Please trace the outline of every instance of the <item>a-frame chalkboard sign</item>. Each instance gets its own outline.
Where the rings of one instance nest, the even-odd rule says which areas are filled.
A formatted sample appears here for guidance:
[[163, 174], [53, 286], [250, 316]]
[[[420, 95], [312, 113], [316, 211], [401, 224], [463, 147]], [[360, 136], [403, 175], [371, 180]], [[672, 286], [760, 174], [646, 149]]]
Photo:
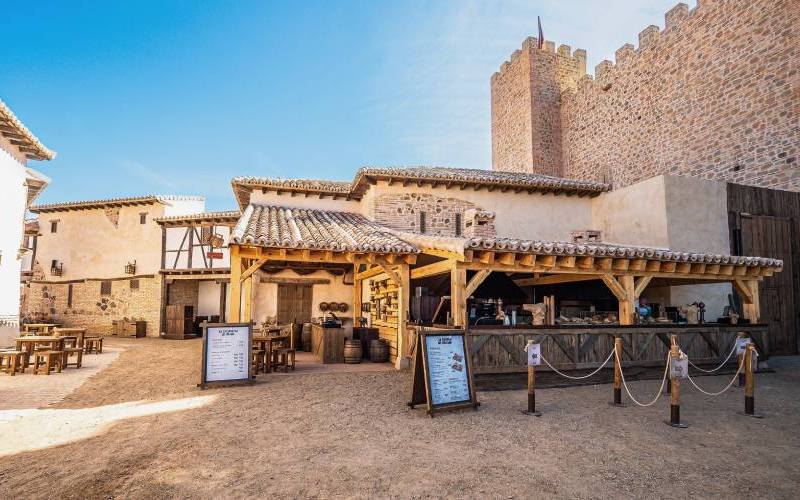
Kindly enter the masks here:
[[471, 363], [464, 330], [428, 330], [420, 328], [417, 333], [413, 370], [412, 395], [408, 405], [412, 408], [418, 405], [427, 405], [427, 413], [432, 417], [438, 412], [466, 408], [476, 409], [480, 404], [476, 399], [471, 369]]

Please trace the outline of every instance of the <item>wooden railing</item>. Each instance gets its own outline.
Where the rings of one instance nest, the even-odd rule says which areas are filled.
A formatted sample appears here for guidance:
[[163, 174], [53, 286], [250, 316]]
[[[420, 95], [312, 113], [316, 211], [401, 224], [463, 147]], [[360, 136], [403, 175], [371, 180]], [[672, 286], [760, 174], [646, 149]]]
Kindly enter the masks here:
[[[767, 325], [731, 325], [708, 324], [684, 326], [668, 325], [613, 327], [470, 327], [467, 331], [467, 339], [472, 358], [473, 371], [477, 374], [506, 373], [526, 371], [526, 358], [524, 347], [529, 339], [541, 343], [542, 355], [559, 370], [572, 370], [596, 368], [607, 358], [613, 347], [615, 337], [621, 337], [623, 344], [623, 366], [663, 366], [669, 349], [671, 335], [677, 335], [677, 343], [695, 364], [720, 363], [728, 356], [739, 332], [743, 332], [754, 341], [762, 360], [768, 359], [769, 351]], [[541, 366], [541, 370], [548, 370], [547, 366]]]

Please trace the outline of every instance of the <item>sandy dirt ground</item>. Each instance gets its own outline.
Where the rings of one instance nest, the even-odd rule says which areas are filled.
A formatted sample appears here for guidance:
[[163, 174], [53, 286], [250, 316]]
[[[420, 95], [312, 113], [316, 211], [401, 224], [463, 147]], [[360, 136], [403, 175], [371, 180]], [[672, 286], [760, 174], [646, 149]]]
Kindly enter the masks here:
[[[95, 435], [44, 449], [13, 454], [0, 458], [0, 498], [80, 498], [295, 497], [538, 497], [743, 497], [796, 498], [800, 478], [800, 362], [796, 357], [772, 361], [777, 372], [757, 376], [757, 408], [767, 416], [760, 420], [737, 415], [744, 405], [741, 390], [735, 389], [721, 397], [709, 398], [689, 389], [684, 390], [682, 417], [691, 427], [680, 431], [662, 424], [669, 411], [665, 398], [650, 408], [610, 408], [611, 386], [605, 385], [539, 390], [536, 397], [542, 418], [524, 416], [525, 391], [478, 392], [482, 408], [428, 418], [422, 410], [408, 410], [410, 374], [394, 372], [260, 376], [257, 386], [197, 391], [200, 346], [198, 341], [174, 342], [140, 339], [129, 344], [114, 363], [90, 380], [52, 410], [72, 415], [74, 426], [112, 410], [118, 415], [119, 403], [147, 400], [133, 416], [95, 426]], [[657, 380], [631, 383], [639, 399], [648, 399], [658, 386]], [[716, 390], [726, 385], [730, 376], [698, 378], [703, 387]], [[214, 396], [198, 403], [200, 396]], [[163, 411], [168, 404], [177, 411]]]

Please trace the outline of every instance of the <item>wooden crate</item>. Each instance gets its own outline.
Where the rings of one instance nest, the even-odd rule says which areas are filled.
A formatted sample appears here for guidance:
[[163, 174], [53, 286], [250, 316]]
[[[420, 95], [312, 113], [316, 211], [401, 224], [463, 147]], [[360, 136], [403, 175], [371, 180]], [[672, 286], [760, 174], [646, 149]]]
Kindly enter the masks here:
[[112, 336], [129, 337], [146, 337], [146, 321], [136, 321], [114, 320], [112, 323]]

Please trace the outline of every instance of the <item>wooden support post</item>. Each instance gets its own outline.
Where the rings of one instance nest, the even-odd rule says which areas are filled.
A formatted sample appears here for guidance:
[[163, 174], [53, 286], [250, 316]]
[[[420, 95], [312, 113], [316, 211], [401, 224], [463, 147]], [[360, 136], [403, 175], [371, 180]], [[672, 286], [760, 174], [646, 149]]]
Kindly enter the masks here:
[[451, 268], [450, 292], [451, 298], [451, 315], [454, 326], [461, 327], [465, 327], [466, 309], [466, 269], [459, 266], [456, 261]]
[[755, 413], [754, 404], [754, 375], [753, 370], [754, 358], [756, 354], [753, 343], [749, 343], [746, 348], [744, 355], [745, 386], [744, 390], [745, 400], [745, 409], [744, 414], [751, 417], [760, 418], [763, 416]]
[[358, 273], [359, 266], [357, 263], [354, 267], [353, 299], [353, 307], [354, 327], [359, 327], [357, 318], [362, 317], [362, 310], [363, 280], [356, 277]]
[[527, 410], [522, 412], [525, 414], [539, 417], [542, 414], [536, 410], [535, 399], [535, 365], [528, 365], [528, 381], [527, 404]]
[[240, 254], [240, 247], [237, 245], [230, 245], [230, 267], [231, 271], [230, 288], [230, 293], [229, 310], [227, 316], [228, 321], [236, 323], [241, 321], [241, 282], [242, 264]]
[[622, 403], [622, 375], [621, 371], [622, 353], [622, 341], [621, 337], [615, 337], [614, 343], [615, 357], [613, 387], [613, 406], [624, 406]]
[[625, 292], [625, 296], [624, 300], [619, 301], [619, 317], [620, 325], [632, 325], [634, 322], [634, 311], [635, 289], [634, 276], [630, 275], [624, 275], [619, 277], [619, 280]]
[[744, 317], [750, 320], [751, 323], [757, 323], [760, 319], [760, 306], [759, 295], [758, 280], [737, 279], [732, 280], [734, 287], [742, 298]]
[[241, 321], [246, 322], [250, 322], [253, 320], [252, 315], [252, 306], [253, 284], [253, 278], [250, 274], [242, 283], [242, 294], [244, 301]]
[[396, 368], [400, 370], [409, 368], [411, 362], [410, 353], [406, 352], [408, 349], [407, 342], [407, 324], [409, 316], [410, 302], [410, 272], [408, 264], [403, 264], [397, 267], [399, 281], [398, 286], [398, 334], [397, 349]]

